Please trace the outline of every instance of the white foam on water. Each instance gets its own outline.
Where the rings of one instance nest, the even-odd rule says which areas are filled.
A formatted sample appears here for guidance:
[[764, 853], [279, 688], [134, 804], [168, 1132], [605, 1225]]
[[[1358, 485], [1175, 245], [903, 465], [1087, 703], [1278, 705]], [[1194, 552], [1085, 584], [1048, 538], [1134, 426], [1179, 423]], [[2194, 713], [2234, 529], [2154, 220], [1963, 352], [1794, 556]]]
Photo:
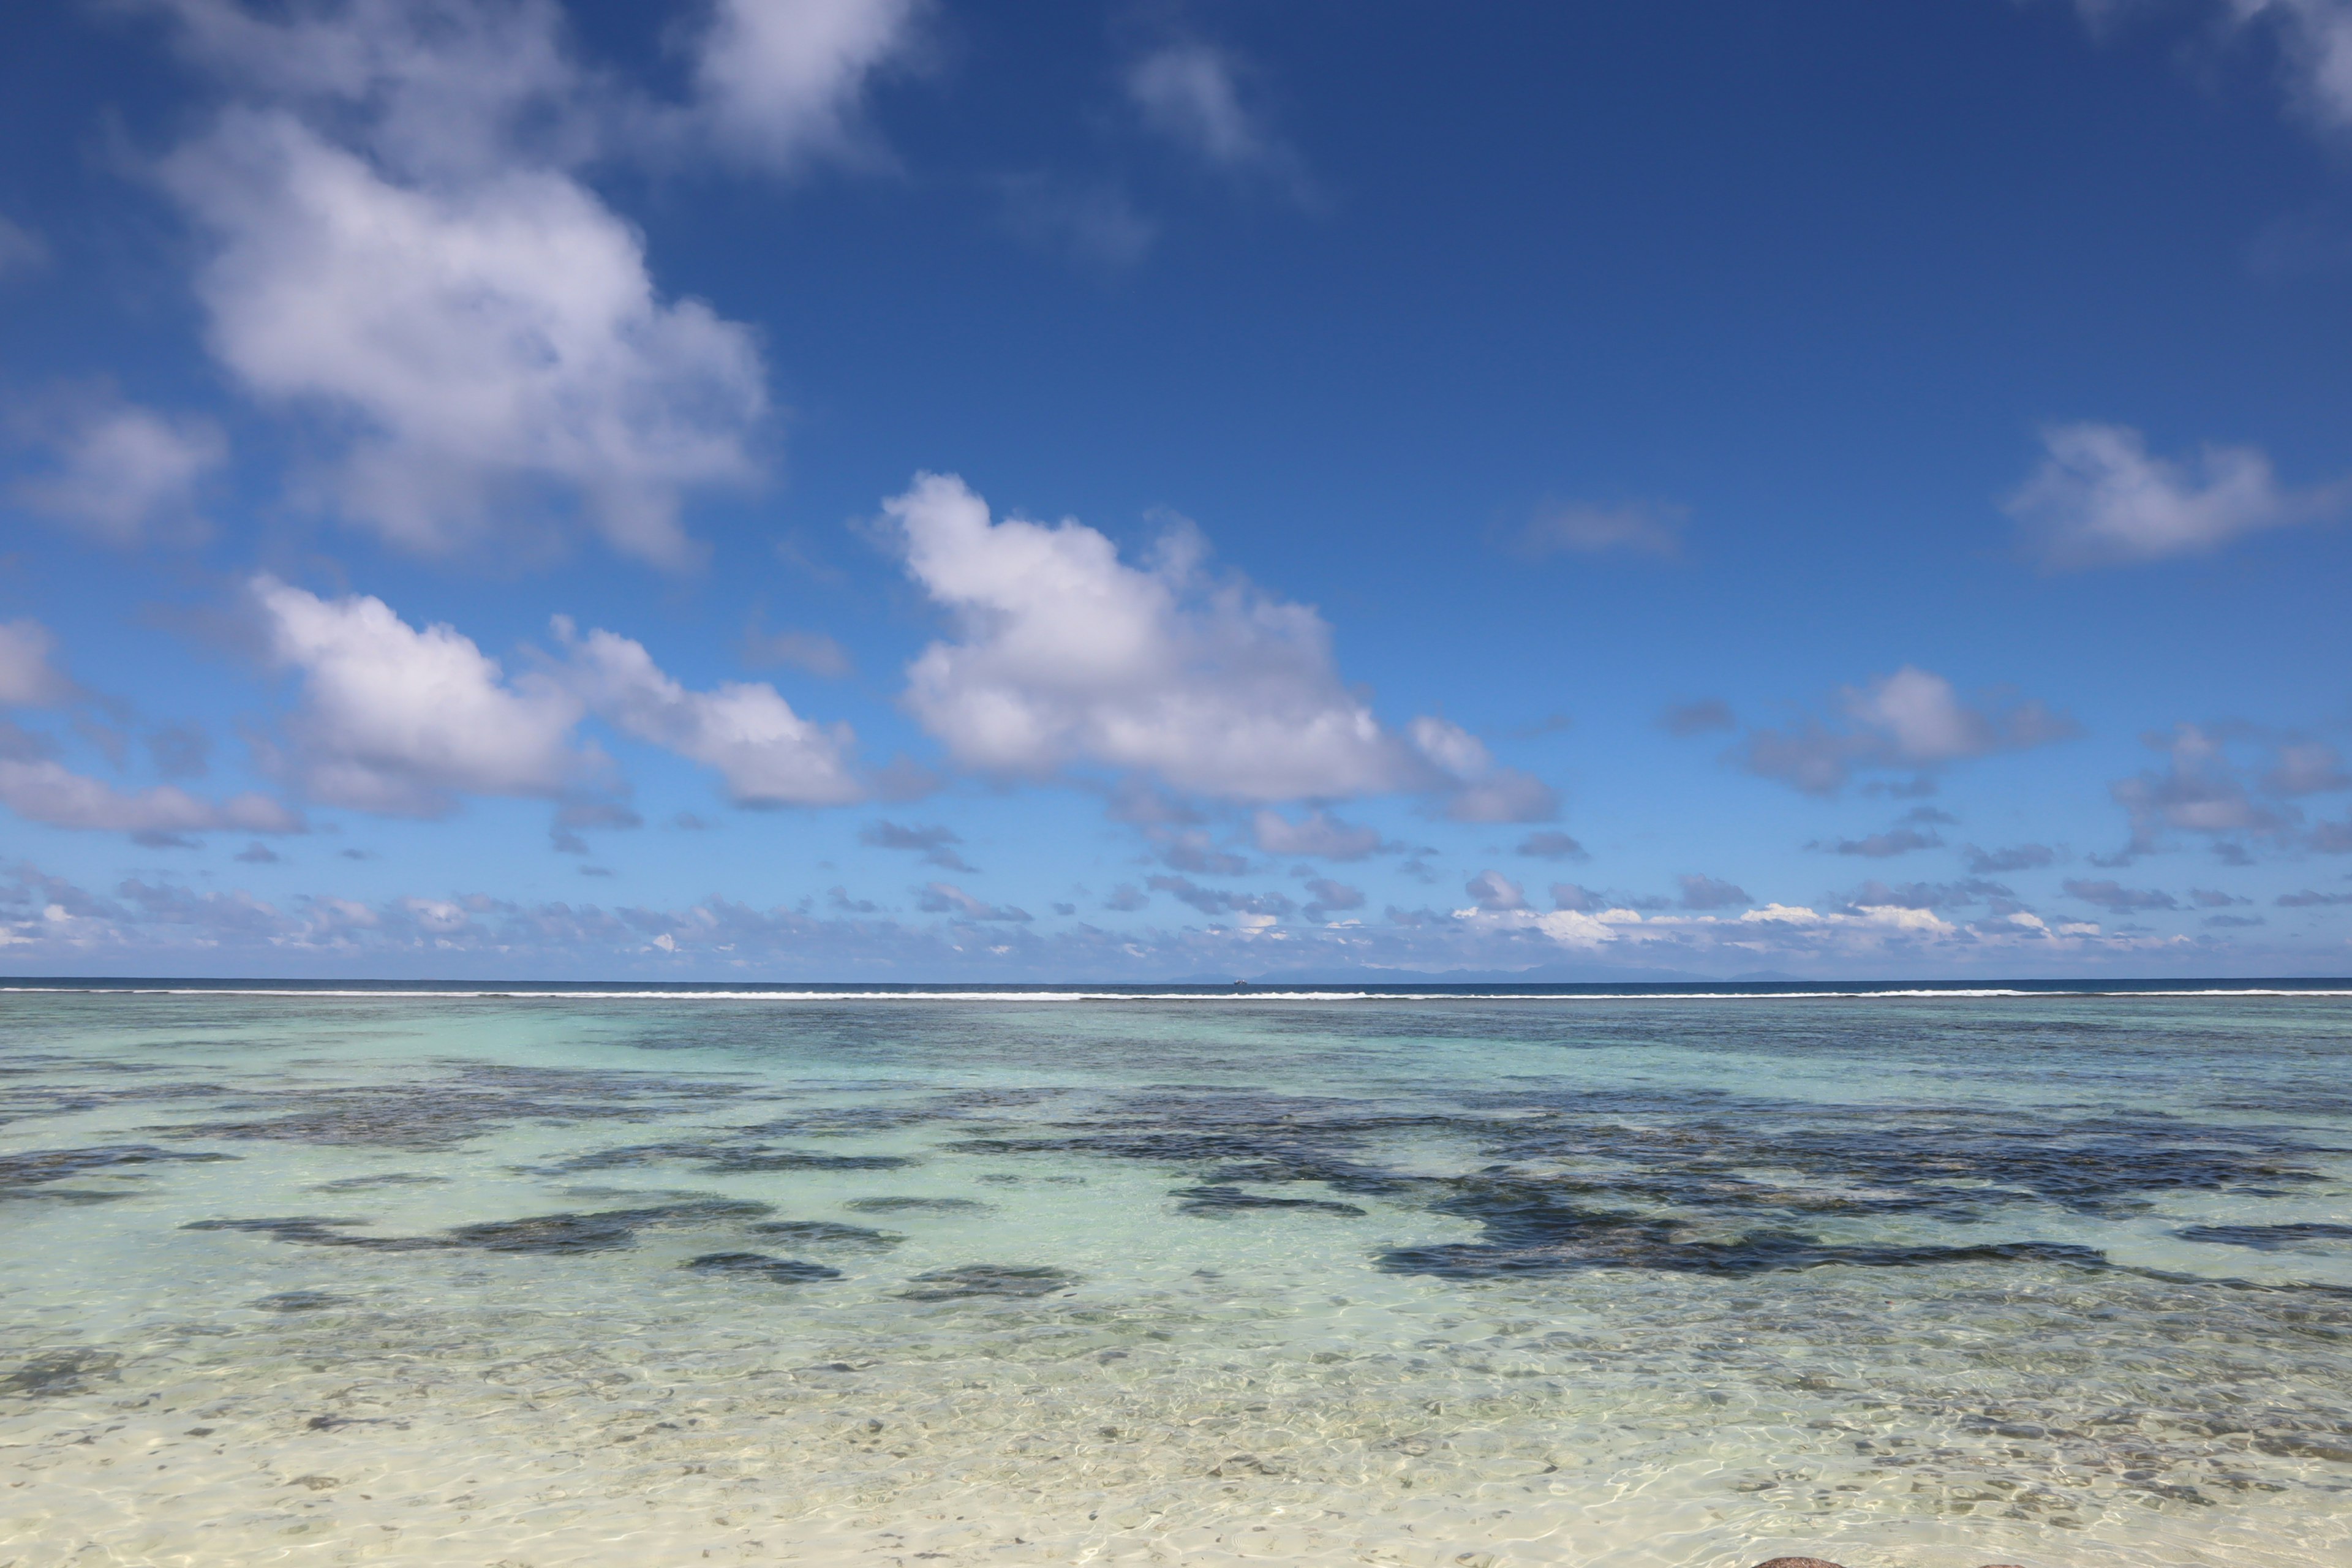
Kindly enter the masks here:
[[672, 990], [655, 988], [537, 990], [487, 984], [478, 988], [201, 986], [89, 984], [71, 986], [0, 985], [0, 994], [82, 994], [445, 1000], [751, 1001], [778, 1003], [906, 1002], [984, 1003], [1341, 1003], [1536, 1002], [1553, 1003], [1916, 999], [2214, 997], [2345, 999], [2352, 996], [2352, 989], [2229, 987], [2165, 989], [1937, 987], [1738, 992], [1685, 991], [1557, 993], [1288, 991], [1252, 988], [1208, 992], [1144, 992], [1003, 988], [981, 991], [933, 990]]

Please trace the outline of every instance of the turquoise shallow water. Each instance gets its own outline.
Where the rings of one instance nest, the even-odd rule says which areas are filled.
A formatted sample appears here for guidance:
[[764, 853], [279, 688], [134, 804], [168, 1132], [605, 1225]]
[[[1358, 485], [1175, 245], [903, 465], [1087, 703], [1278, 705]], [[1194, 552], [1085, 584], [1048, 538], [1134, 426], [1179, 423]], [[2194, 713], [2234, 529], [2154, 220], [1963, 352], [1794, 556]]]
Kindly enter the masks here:
[[1800, 1549], [1854, 1564], [2338, 1564], [2352, 1551], [2352, 1000], [2320, 995], [1122, 1000], [14, 994], [0, 1014], [0, 1563], [1292, 1563], [1735, 1565]]

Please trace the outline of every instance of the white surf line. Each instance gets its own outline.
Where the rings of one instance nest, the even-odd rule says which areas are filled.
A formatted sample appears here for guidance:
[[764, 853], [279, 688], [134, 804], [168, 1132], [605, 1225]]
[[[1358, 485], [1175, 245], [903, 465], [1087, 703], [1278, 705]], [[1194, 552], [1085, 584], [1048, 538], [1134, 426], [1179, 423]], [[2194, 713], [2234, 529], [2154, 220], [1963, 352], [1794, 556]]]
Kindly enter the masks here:
[[1402, 993], [1244, 990], [1194, 992], [1024, 991], [539, 990], [486, 985], [479, 989], [412, 989], [252, 987], [90, 984], [68, 986], [0, 985], [0, 994], [213, 996], [390, 1000], [520, 1000], [838, 1002], [961, 1002], [964, 1003], [1106, 1002], [1261, 1003], [1265, 1002], [1623, 1002], [2090, 998], [2352, 998], [2352, 990], [2273, 987], [2132, 989], [1895, 988], [1864, 991], [1566, 993]]

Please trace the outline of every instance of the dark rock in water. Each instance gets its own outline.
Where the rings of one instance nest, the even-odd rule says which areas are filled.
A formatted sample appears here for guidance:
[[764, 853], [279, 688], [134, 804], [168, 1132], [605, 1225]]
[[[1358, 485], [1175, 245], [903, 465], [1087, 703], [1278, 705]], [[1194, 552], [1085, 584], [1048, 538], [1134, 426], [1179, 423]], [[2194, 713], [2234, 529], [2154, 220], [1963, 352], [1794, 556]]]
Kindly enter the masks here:
[[2264, 1250], [2294, 1249], [2298, 1243], [2352, 1240], [2352, 1225], [2311, 1222], [2263, 1226], [2246, 1225], [2195, 1226], [2177, 1229], [2175, 1236], [2192, 1242], [2238, 1246]]
[[712, 1173], [887, 1170], [900, 1169], [920, 1163], [919, 1158], [903, 1155], [844, 1155], [772, 1149], [762, 1142], [705, 1140], [681, 1140], [607, 1149], [576, 1156], [541, 1169], [544, 1173], [565, 1173], [639, 1166], [657, 1163], [686, 1163]]
[[777, 1258], [753, 1252], [722, 1252], [698, 1256], [680, 1267], [698, 1272], [756, 1275], [777, 1282], [800, 1282], [841, 1279], [841, 1271], [823, 1265], [793, 1259]]
[[933, 1212], [940, 1213], [973, 1213], [989, 1211], [992, 1205], [972, 1199], [902, 1196], [885, 1196], [854, 1200], [844, 1205], [853, 1211], [869, 1213]]
[[[33, 1188], [96, 1171], [111, 1171], [163, 1163], [211, 1163], [238, 1159], [227, 1153], [177, 1152], [144, 1144], [115, 1144], [57, 1150], [33, 1151], [0, 1157], [0, 1196], [44, 1196], [51, 1194], [16, 1192], [11, 1189]], [[77, 1193], [69, 1195], [87, 1200], [99, 1194]]]
[[1432, 1205], [1433, 1211], [1475, 1218], [1486, 1230], [1484, 1241], [1392, 1249], [1377, 1259], [1386, 1271], [1461, 1279], [1566, 1272], [1596, 1268], [1627, 1268], [1734, 1276], [1841, 1265], [1878, 1268], [1991, 1262], [2046, 1262], [2095, 1269], [2106, 1268], [2104, 1254], [2088, 1247], [2041, 1243], [1996, 1243], [1962, 1247], [1837, 1245], [1796, 1231], [1756, 1230], [1725, 1240], [1682, 1240], [1687, 1225], [1675, 1218], [1585, 1208], [1567, 1201], [1550, 1185], [1498, 1179], [1464, 1183], [1454, 1195]]
[[117, 1202], [141, 1195], [136, 1190], [108, 1190], [42, 1185], [19, 1187], [0, 1186], [0, 1201], [19, 1201], [38, 1200], [52, 1204], [80, 1205]]
[[349, 1298], [321, 1291], [310, 1290], [297, 1290], [269, 1295], [249, 1304], [256, 1309], [277, 1312], [296, 1312], [320, 1310], [348, 1303]]
[[[2005, 1206], [2043, 1202], [2097, 1215], [2146, 1210], [2155, 1194], [2189, 1191], [2276, 1192], [2324, 1179], [2307, 1160], [2326, 1152], [2282, 1133], [2242, 1125], [2218, 1129], [2158, 1116], [2060, 1117], [1934, 1110], [1902, 1112], [1806, 1106], [1798, 1117], [1783, 1103], [1714, 1091], [1500, 1089], [1449, 1111], [1398, 1111], [1335, 1098], [1152, 1085], [1120, 1101], [1068, 1117], [1041, 1134], [998, 1133], [945, 1143], [950, 1151], [992, 1155], [1073, 1154], [1185, 1167], [1209, 1184], [1316, 1182], [1336, 1195], [1440, 1204], [1496, 1178], [1548, 1188], [1563, 1203], [1583, 1200], [1742, 1221], [1719, 1230], [1806, 1224], [1805, 1216], [1924, 1214], [1966, 1224]], [[1373, 1163], [1373, 1151], [1400, 1133], [1461, 1140], [1492, 1168], [1473, 1177], [1436, 1176]], [[1757, 1179], [1757, 1168], [1798, 1172], [1799, 1181]], [[1510, 1165], [1547, 1167], [1557, 1174], [1510, 1176]]]
[[582, 1214], [563, 1213], [453, 1227], [446, 1233], [452, 1244], [499, 1252], [567, 1253], [607, 1250], [633, 1246], [636, 1229], [673, 1226], [689, 1226], [757, 1217], [773, 1213], [772, 1205], [754, 1202], [707, 1199]]
[[746, 1227], [751, 1234], [773, 1237], [805, 1245], [831, 1245], [878, 1250], [896, 1247], [906, 1238], [902, 1236], [835, 1222], [780, 1220], [757, 1222]]
[[705, 1162], [702, 1169], [716, 1173], [751, 1173], [803, 1170], [813, 1171], [871, 1171], [901, 1169], [921, 1163], [913, 1157], [884, 1155], [828, 1155], [789, 1152], [751, 1152], [724, 1153]]
[[635, 1232], [629, 1225], [603, 1215], [557, 1214], [503, 1221], [485, 1222], [450, 1228], [448, 1235], [455, 1245], [498, 1252], [566, 1254], [625, 1248], [635, 1245]]
[[396, 1085], [366, 1085], [274, 1094], [265, 1100], [225, 1109], [257, 1113], [253, 1117], [157, 1128], [172, 1136], [274, 1141], [347, 1147], [437, 1150], [454, 1147], [501, 1128], [517, 1124], [569, 1125], [598, 1121], [646, 1121], [748, 1093], [746, 1084], [687, 1075], [592, 1069], [531, 1068], [478, 1062], [442, 1078]]
[[391, 1173], [381, 1174], [349, 1177], [314, 1184], [309, 1191], [328, 1193], [359, 1191], [383, 1187], [447, 1184], [451, 1177], [409, 1173]]
[[48, 1354], [30, 1360], [7, 1377], [0, 1379], [0, 1396], [41, 1397], [75, 1392], [84, 1389], [92, 1379], [114, 1377], [121, 1360], [115, 1354], [84, 1348]]
[[385, 1251], [414, 1251], [442, 1248], [455, 1244], [439, 1238], [346, 1235], [347, 1228], [368, 1223], [358, 1219], [299, 1215], [235, 1219], [215, 1219], [186, 1223], [180, 1228], [197, 1231], [230, 1231], [266, 1234], [279, 1241]]
[[897, 1293], [904, 1299], [917, 1300], [939, 1300], [976, 1297], [1036, 1298], [1067, 1289], [1080, 1282], [1080, 1277], [1069, 1271], [1052, 1268], [987, 1265], [975, 1265], [931, 1271], [913, 1277], [910, 1289]]
[[652, 1189], [596, 1184], [567, 1186], [560, 1190], [565, 1197], [604, 1200], [621, 1199], [654, 1200], [685, 1200], [708, 1198], [717, 1195], [706, 1190], [691, 1189]]
[[263, 1233], [281, 1241], [386, 1251], [412, 1251], [461, 1247], [508, 1253], [566, 1254], [617, 1249], [634, 1245], [636, 1229], [697, 1226], [754, 1218], [773, 1213], [772, 1205], [740, 1200], [699, 1199], [590, 1213], [562, 1213], [455, 1226], [437, 1237], [383, 1237], [349, 1234], [349, 1228], [367, 1223], [362, 1220], [304, 1215], [191, 1222], [181, 1228]]
[[1234, 1185], [1207, 1185], [1176, 1189], [1171, 1195], [1187, 1200], [1179, 1205], [1178, 1213], [1199, 1215], [1214, 1215], [1246, 1210], [1280, 1209], [1311, 1211], [1356, 1217], [1364, 1216], [1368, 1211], [1357, 1205], [1335, 1201], [1273, 1197], [1246, 1193]]

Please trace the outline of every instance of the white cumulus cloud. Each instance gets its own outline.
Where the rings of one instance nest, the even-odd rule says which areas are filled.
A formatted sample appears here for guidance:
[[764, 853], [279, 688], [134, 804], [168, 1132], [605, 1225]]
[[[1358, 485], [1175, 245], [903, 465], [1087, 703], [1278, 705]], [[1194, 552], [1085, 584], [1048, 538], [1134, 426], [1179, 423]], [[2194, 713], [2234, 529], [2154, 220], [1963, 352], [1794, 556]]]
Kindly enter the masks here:
[[856, 802], [866, 794], [847, 763], [856, 739], [848, 724], [819, 725], [799, 716], [774, 689], [766, 683], [726, 682], [709, 691], [691, 691], [659, 668], [642, 644], [604, 630], [577, 636], [569, 622], [558, 618], [556, 632], [571, 655], [564, 678], [587, 706], [624, 732], [716, 770], [734, 804], [751, 806], [829, 805]]
[[[271, 658], [300, 674], [301, 700], [284, 725], [290, 744], [272, 760], [310, 799], [385, 815], [445, 816], [467, 795], [561, 798], [606, 781], [610, 761], [575, 735], [578, 724], [592, 712], [624, 733], [715, 770], [736, 804], [755, 806], [839, 805], [865, 795], [847, 762], [856, 739], [846, 725], [823, 726], [803, 719], [766, 683], [726, 682], [708, 691], [690, 690], [661, 669], [641, 643], [600, 628], [582, 635], [565, 616], [552, 623], [564, 656], [512, 675], [451, 625], [412, 626], [379, 598], [354, 595], [331, 601], [263, 575], [250, 584]], [[598, 809], [600, 824], [628, 814]]]
[[2190, 461], [2153, 457], [2138, 431], [2116, 424], [2080, 423], [2050, 427], [2043, 435], [2047, 457], [2031, 479], [2003, 502], [2005, 509], [2025, 529], [2030, 545], [2052, 568], [2065, 569], [2142, 562], [2210, 552], [2248, 532], [2319, 519], [2341, 508], [2348, 494], [2341, 486], [2298, 491], [2282, 489], [2264, 454], [2252, 447], [2207, 446]]
[[573, 746], [572, 732], [585, 704], [565, 683], [544, 672], [527, 671], [511, 678], [470, 639], [446, 623], [415, 629], [378, 598], [355, 595], [331, 601], [264, 575], [250, 584], [270, 657], [300, 675], [301, 700], [285, 724], [292, 746], [279, 763], [304, 795], [316, 801], [389, 815], [431, 816], [454, 811], [461, 794], [555, 797], [589, 778], [597, 761]]
[[1071, 519], [1052, 526], [1017, 518], [992, 521], [986, 503], [954, 476], [926, 474], [883, 508], [898, 529], [909, 574], [954, 619], [957, 636], [930, 644], [909, 668], [906, 701], [919, 721], [964, 764], [1000, 774], [1039, 776], [1083, 763], [1149, 773], [1181, 791], [1255, 802], [1339, 797], [1423, 785], [1428, 770], [1341, 680], [1331, 654], [1329, 627], [1311, 606], [1279, 601], [1239, 580], [1211, 578], [1197, 534], [1179, 528], [1140, 566], [1124, 562], [1108, 537]]
[[1935, 769], [1956, 762], [2050, 743], [2080, 733], [2074, 720], [2033, 700], [1976, 706], [1964, 701], [1948, 678], [1906, 665], [1862, 687], [1843, 688], [1838, 695], [1839, 721], [1831, 722], [1810, 717], [1784, 729], [1756, 729], [1727, 755], [1750, 773], [1781, 780], [1809, 794], [1834, 794], [1857, 769]]
[[159, 174], [206, 239], [195, 283], [214, 354], [251, 393], [269, 403], [314, 414], [343, 444], [320, 490], [342, 514], [408, 548], [436, 552], [573, 510], [621, 552], [669, 566], [692, 557], [677, 512], [688, 490], [754, 476], [749, 438], [765, 411], [764, 373], [751, 331], [697, 301], [664, 300], [648, 274], [642, 238], [572, 172], [601, 133], [592, 83], [565, 56], [557, 8], [528, 0], [466, 5], [419, 0], [295, 5], [280, 22], [222, 0], [173, 0], [190, 54], [224, 81], [232, 100], [208, 129], [165, 158]]

